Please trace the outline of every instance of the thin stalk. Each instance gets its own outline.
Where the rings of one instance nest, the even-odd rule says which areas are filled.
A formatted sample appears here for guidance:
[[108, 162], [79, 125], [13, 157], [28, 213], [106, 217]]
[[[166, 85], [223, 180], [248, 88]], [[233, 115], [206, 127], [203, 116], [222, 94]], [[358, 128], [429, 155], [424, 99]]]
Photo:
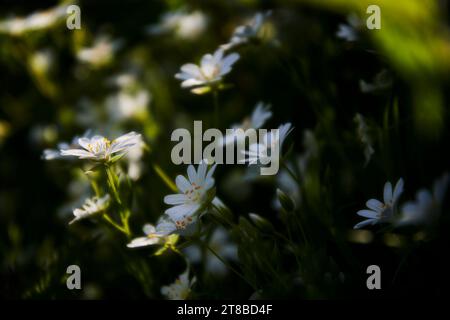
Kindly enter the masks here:
[[210, 252], [220, 260], [224, 265], [238, 276], [248, 284], [254, 289], [256, 289], [252, 283], [246, 279], [244, 275], [243, 275], [238, 271], [234, 268], [223, 258], [213, 249], [206, 243], [204, 243], [204, 244]]
[[174, 192], [178, 192], [178, 190], [176, 186], [169, 177], [159, 165], [155, 164], [154, 163], [153, 168], [157, 174], [170, 189]]
[[114, 222], [105, 212], [102, 217], [111, 225], [118, 230], [123, 233], [127, 235], [128, 236], [130, 236], [130, 232], [123, 227]]

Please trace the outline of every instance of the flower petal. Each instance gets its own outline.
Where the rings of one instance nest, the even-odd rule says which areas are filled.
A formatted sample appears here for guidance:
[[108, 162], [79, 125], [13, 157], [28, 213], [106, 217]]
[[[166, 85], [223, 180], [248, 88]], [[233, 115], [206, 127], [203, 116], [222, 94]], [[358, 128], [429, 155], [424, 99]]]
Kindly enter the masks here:
[[177, 186], [181, 193], [184, 193], [192, 187], [190, 182], [183, 176], [182, 175], [178, 175], [175, 180], [175, 182]]
[[371, 209], [377, 212], [381, 212], [383, 210], [384, 204], [378, 200], [376, 199], [371, 199], [366, 202], [366, 206], [370, 209]]
[[365, 220], [357, 224], [352, 228], [355, 229], [359, 229], [365, 226], [373, 224], [371, 225], [373, 225], [376, 220], [374, 219], [369, 219]]
[[374, 211], [370, 210], [361, 210], [357, 212], [357, 215], [368, 218], [373, 219], [377, 217], [378, 217], [378, 213]]
[[384, 186], [384, 191], [383, 195], [384, 203], [386, 204], [391, 203], [392, 199], [392, 184], [390, 182], [386, 182]]
[[403, 191], [404, 186], [404, 182], [402, 178], [400, 178], [396, 184], [394, 189], [393, 196], [393, 202], [396, 202], [402, 193]]
[[164, 197], [164, 203], [171, 205], [177, 205], [185, 203], [188, 199], [185, 194], [172, 194]]

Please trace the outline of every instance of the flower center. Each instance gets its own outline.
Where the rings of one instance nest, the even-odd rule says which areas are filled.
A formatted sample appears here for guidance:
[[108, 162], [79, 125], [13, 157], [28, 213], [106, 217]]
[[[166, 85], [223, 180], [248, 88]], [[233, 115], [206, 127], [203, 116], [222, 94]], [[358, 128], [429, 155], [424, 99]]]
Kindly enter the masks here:
[[178, 230], [182, 230], [186, 229], [187, 226], [193, 221], [192, 217], [188, 216], [189, 217], [184, 217], [183, 219], [175, 221], [175, 225]]
[[94, 143], [90, 143], [87, 145], [87, 149], [92, 153], [96, 155], [103, 154], [106, 156], [107, 151], [110, 147], [111, 143], [108, 139], [104, 138], [103, 139], [95, 141]]
[[202, 192], [201, 194], [202, 186], [197, 185], [196, 183], [192, 183], [190, 189], [186, 190], [184, 194], [187, 196], [190, 201], [195, 202], [199, 201], [201, 198]]

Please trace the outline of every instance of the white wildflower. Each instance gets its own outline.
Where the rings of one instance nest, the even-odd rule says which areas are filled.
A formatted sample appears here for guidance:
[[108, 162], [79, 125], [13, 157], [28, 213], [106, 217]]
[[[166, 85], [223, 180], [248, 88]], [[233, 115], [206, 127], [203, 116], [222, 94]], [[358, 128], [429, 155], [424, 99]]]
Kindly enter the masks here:
[[404, 204], [401, 209], [401, 216], [396, 224], [400, 226], [407, 225], [416, 225], [425, 224], [431, 222], [439, 216], [447, 189], [449, 181], [449, 175], [445, 173], [442, 177], [434, 182], [432, 193], [426, 189], [420, 189], [416, 194], [416, 201], [409, 201]]
[[194, 276], [191, 281], [189, 278], [189, 269], [188, 269], [176, 279], [175, 282], [167, 286], [163, 286], [161, 289], [161, 293], [169, 299], [172, 300], [186, 300], [191, 292], [191, 288], [194, 284], [196, 282], [196, 278]]
[[141, 135], [134, 132], [130, 132], [111, 141], [104, 137], [99, 135], [96, 135], [91, 138], [84, 137], [78, 139], [78, 143], [81, 148], [73, 149], [61, 149], [61, 155], [66, 156], [75, 156], [81, 159], [88, 159], [97, 161], [114, 162], [123, 156], [133, 147], [142, 142]]
[[164, 244], [166, 240], [167, 236], [164, 232], [161, 232], [158, 228], [151, 224], [145, 224], [143, 228], [143, 231], [146, 236], [144, 237], [140, 237], [133, 239], [128, 245], [127, 243], [127, 247], [132, 248], [147, 246], [155, 245], [160, 244]]
[[383, 202], [376, 199], [371, 199], [367, 201], [366, 206], [371, 210], [361, 210], [357, 212], [358, 215], [367, 218], [367, 219], [355, 225], [353, 229], [358, 229], [368, 225], [374, 225], [378, 223], [387, 222], [391, 220], [393, 216], [397, 203], [403, 191], [404, 184], [403, 179], [400, 178], [396, 184], [394, 190], [392, 190], [392, 185], [389, 181], [384, 185]]
[[237, 27], [234, 31], [229, 42], [229, 43], [222, 45], [221, 48], [225, 50], [229, 50], [239, 45], [247, 43], [250, 41], [259, 37], [265, 20], [270, 14], [270, 12], [266, 13], [258, 13], [246, 24]]
[[259, 162], [264, 163], [268, 163], [273, 160], [272, 157], [272, 150], [277, 148], [281, 153], [283, 143], [286, 138], [293, 129], [291, 123], [285, 123], [287, 124], [280, 125], [278, 129], [278, 133], [268, 132], [263, 137], [262, 142], [250, 145], [249, 150], [247, 151], [243, 151], [247, 157], [244, 161], [249, 163], [250, 165], [255, 164]]
[[96, 39], [92, 47], [85, 47], [80, 49], [77, 53], [77, 57], [79, 61], [86, 63], [94, 67], [101, 67], [108, 64], [113, 60], [115, 52], [120, 48], [122, 44], [122, 40], [111, 41], [107, 36], [101, 36]]
[[192, 40], [198, 38], [206, 29], [208, 22], [207, 16], [202, 12], [197, 10], [192, 12], [188, 13], [182, 10], [174, 12], [171, 12], [164, 14], [159, 24], [148, 27], [147, 30], [149, 34], [160, 34], [169, 32], [173, 32], [179, 39]]
[[0, 22], [0, 33], [8, 34], [14, 36], [20, 36], [27, 32], [36, 31], [47, 29], [64, 20], [66, 16], [66, 5], [60, 5], [49, 9], [35, 12], [25, 17], [16, 17], [8, 18]]
[[198, 94], [202, 94], [210, 91], [212, 86], [217, 86], [222, 80], [223, 76], [227, 74], [232, 70], [232, 66], [239, 58], [239, 54], [233, 53], [224, 56], [224, 51], [220, 49], [213, 54], [207, 54], [203, 56], [199, 65], [191, 63], [185, 64], [181, 67], [181, 72], [174, 75], [178, 79], [183, 80], [181, 84], [181, 88], [191, 88], [191, 92]]
[[71, 224], [79, 220], [87, 218], [100, 213], [108, 207], [110, 199], [110, 197], [108, 194], [100, 198], [96, 197], [86, 199], [84, 204], [83, 204], [82, 208], [73, 209], [73, 213], [75, 217], [69, 224]]
[[175, 181], [180, 193], [176, 194], [168, 195], [163, 199], [165, 203], [174, 206], [164, 211], [167, 215], [174, 223], [177, 230], [184, 230], [190, 225], [194, 224], [199, 215], [200, 215], [210, 206], [215, 194], [214, 181], [213, 175], [216, 165], [214, 165], [208, 170], [206, 161], [203, 161], [198, 165], [197, 172], [192, 164], [187, 168], [188, 179], [181, 175], [177, 176], [176, 181]]

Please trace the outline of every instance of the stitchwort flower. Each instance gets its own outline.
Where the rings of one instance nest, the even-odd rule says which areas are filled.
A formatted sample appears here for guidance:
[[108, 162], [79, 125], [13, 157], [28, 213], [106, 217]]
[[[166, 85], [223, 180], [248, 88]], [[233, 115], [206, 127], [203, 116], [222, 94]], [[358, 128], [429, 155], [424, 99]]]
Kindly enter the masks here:
[[178, 277], [175, 282], [167, 286], [163, 286], [161, 289], [161, 293], [169, 299], [172, 300], [186, 300], [191, 292], [191, 288], [196, 281], [196, 277], [193, 277], [190, 281], [189, 276], [189, 269], [188, 269]]
[[266, 18], [270, 15], [270, 12], [265, 13], [258, 13], [247, 23], [243, 25], [238, 26], [234, 31], [229, 42], [220, 47], [225, 50], [229, 50], [235, 47], [249, 42], [254, 39], [257, 39], [261, 32], [264, 23]]
[[141, 135], [134, 132], [130, 132], [111, 141], [104, 137], [99, 135], [96, 135], [90, 138], [84, 137], [78, 139], [78, 145], [82, 148], [70, 149], [61, 149], [61, 155], [66, 156], [75, 156], [80, 158], [78, 159], [88, 159], [96, 161], [109, 162], [115, 162], [127, 153], [132, 148], [141, 143]]
[[279, 126], [278, 131], [278, 135], [272, 132], [268, 132], [264, 135], [261, 143], [257, 143], [250, 145], [249, 150], [243, 153], [248, 156], [244, 161], [249, 163], [250, 165], [255, 164], [259, 161], [262, 163], [266, 163], [271, 161], [271, 151], [277, 147], [281, 153], [282, 146], [286, 138], [293, 129], [291, 123], [287, 123]]
[[162, 218], [158, 221], [158, 225], [156, 227], [151, 224], [145, 224], [143, 227], [143, 231], [145, 235], [144, 237], [139, 237], [132, 240], [126, 247], [132, 248], [163, 244], [167, 241], [167, 230], [161, 228], [164, 219]]
[[191, 88], [191, 92], [198, 94], [203, 94], [211, 91], [212, 87], [218, 87], [224, 75], [228, 74], [232, 69], [232, 65], [241, 57], [236, 53], [232, 53], [224, 56], [224, 52], [222, 49], [218, 49], [214, 54], [207, 54], [203, 56], [199, 65], [191, 63], [185, 64], [181, 67], [181, 72], [174, 75], [178, 79], [183, 80], [181, 84], [181, 88]]
[[166, 215], [173, 221], [177, 230], [183, 230], [195, 222], [199, 215], [203, 214], [208, 207], [210, 207], [215, 194], [215, 190], [214, 186], [215, 182], [213, 176], [216, 166], [215, 164], [208, 170], [208, 166], [205, 160], [198, 165], [197, 172], [192, 164], [187, 168], [188, 179], [180, 174], [176, 179], [176, 184], [180, 193], [168, 195], [163, 199], [165, 203], [173, 206], [165, 211]]
[[398, 200], [402, 193], [404, 184], [403, 179], [400, 178], [396, 184], [394, 190], [392, 190], [392, 185], [390, 182], [386, 182], [384, 186], [383, 201], [385, 202], [382, 202], [376, 199], [371, 199], [367, 201], [366, 205], [370, 210], [365, 209], [357, 212], [358, 215], [367, 218], [367, 219], [355, 225], [353, 229], [358, 229], [364, 227], [368, 225], [374, 225], [378, 223], [387, 222], [391, 219], [394, 213]]
[[109, 205], [110, 200], [110, 196], [107, 194], [101, 198], [95, 197], [86, 199], [84, 203], [81, 208], [77, 208], [72, 211], [75, 217], [69, 224], [71, 224], [79, 220], [87, 218], [95, 215], [100, 213], [106, 209]]
[[416, 194], [416, 201], [409, 201], [404, 204], [401, 209], [401, 216], [396, 223], [398, 226], [427, 224], [431, 222], [439, 216], [447, 189], [449, 181], [449, 174], [446, 173], [440, 178], [434, 182], [433, 189], [432, 191], [425, 189], [420, 189]]

